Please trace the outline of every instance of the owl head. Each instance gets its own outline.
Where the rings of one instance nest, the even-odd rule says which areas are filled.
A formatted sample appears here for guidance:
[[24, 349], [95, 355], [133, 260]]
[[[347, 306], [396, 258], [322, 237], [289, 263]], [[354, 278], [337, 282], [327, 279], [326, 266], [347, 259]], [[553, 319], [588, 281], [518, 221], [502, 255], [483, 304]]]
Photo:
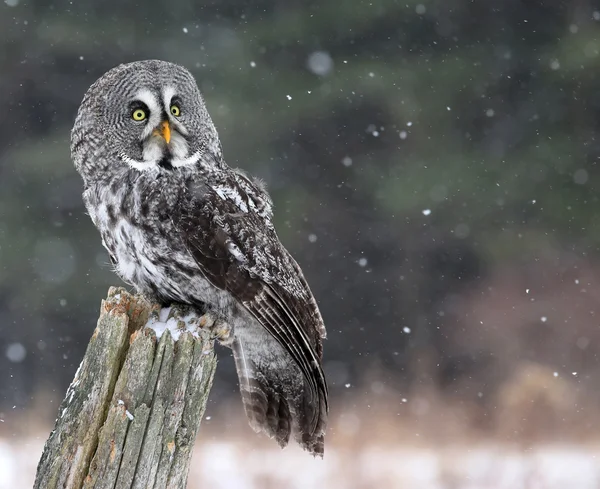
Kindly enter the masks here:
[[205, 106], [202, 96], [191, 73], [179, 65], [157, 60], [147, 60], [120, 65], [107, 72], [89, 88], [80, 106], [71, 137], [71, 152], [75, 165], [87, 183], [108, 177], [121, 170], [145, 172], [168, 171], [177, 167], [188, 166], [192, 167], [201, 161], [209, 159], [219, 161], [221, 157], [221, 148], [217, 132]]

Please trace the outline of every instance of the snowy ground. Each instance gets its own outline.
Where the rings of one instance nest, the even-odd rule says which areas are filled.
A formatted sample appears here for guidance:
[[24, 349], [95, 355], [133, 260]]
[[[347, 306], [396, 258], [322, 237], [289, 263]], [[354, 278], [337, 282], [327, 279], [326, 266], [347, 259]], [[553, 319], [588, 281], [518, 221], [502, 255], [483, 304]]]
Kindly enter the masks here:
[[[589, 447], [573, 446], [538, 446], [525, 451], [493, 446], [426, 448], [367, 446], [357, 450], [334, 448], [328, 449], [324, 460], [315, 460], [299, 450], [291, 447], [283, 451], [276, 448], [257, 448], [256, 444], [209, 441], [199, 444], [195, 451], [188, 488], [197, 489], [209, 487], [213, 489], [315, 488], [346, 489], [378, 487], [383, 488], [460, 489], [597, 489], [600, 484], [600, 446]], [[0, 489], [26, 489], [32, 486], [36, 465], [44, 442], [41, 437], [17, 440], [0, 439]]]

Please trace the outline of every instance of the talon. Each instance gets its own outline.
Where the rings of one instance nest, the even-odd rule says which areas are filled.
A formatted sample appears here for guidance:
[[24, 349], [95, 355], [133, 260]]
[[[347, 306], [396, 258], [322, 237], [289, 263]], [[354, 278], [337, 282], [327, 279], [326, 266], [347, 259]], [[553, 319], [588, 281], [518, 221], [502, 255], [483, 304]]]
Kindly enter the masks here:
[[232, 329], [228, 323], [218, 318], [212, 328], [216, 338], [222, 346], [229, 346], [233, 342], [233, 338]]
[[188, 314], [190, 309], [187, 305], [181, 304], [173, 304], [170, 309], [168, 316], [168, 319], [174, 319], [178, 321], [180, 320]]
[[218, 340], [220, 344], [226, 346], [230, 345], [233, 340], [232, 328], [230, 326], [226, 321], [213, 312], [207, 312], [199, 319], [199, 327], [210, 332], [212, 337]]
[[160, 313], [161, 309], [160, 305], [156, 304], [153, 304], [150, 311], [148, 318], [147, 324], [153, 324], [159, 321], [160, 319]]
[[207, 312], [200, 318], [199, 323], [199, 327], [203, 328], [204, 329], [212, 329], [213, 326], [217, 320], [216, 316], [212, 314]]

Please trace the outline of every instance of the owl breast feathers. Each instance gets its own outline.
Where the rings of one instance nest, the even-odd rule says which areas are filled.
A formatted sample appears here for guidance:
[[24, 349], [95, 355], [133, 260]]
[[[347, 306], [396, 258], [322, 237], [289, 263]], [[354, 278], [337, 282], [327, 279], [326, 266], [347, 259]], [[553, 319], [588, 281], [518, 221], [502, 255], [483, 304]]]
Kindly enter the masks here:
[[233, 333], [231, 343], [244, 406], [252, 428], [275, 438], [283, 448], [292, 434], [301, 447], [316, 455], [323, 455], [328, 406], [326, 382], [321, 363], [325, 329], [318, 307], [299, 266], [278, 240], [272, 221], [272, 203], [262, 184], [225, 164], [217, 134], [192, 75], [182, 67], [161, 61], [145, 61], [118, 66], [96, 81], [83, 99], [72, 133], [72, 158], [85, 183], [84, 202], [119, 275], [142, 293], [165, 304], [179, 302], [210, 311], [228, 323]]

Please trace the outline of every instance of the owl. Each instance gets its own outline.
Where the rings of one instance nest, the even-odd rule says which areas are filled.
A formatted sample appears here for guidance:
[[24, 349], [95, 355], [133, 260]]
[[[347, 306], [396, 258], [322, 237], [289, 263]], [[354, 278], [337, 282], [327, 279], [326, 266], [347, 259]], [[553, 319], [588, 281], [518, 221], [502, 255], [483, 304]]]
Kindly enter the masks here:
[[298, 264], [280, 242], [274, 228], [272, 202], [262, 182], [228, 166], [224, 160], [220, 140], [192, 74], [183, 67], [163, 61], [149, 60], [120, 65], [107, 72], [90, 87], [81, 103], [71, 135], [71, 156], [84, 184], [83, 201], [119, 276], [143, 295], [162, 304], [183, 303], [218, 318], [231, 331], [225, 346], [232, 348], [244, 407], [252, 428], [273, 438], [284, 448], [291, 436], [312, 455], [323, 455], [328, 409], [328, 390], [322, 366], [322, 341], [325, 337], [325, 327], [316, 302]]

